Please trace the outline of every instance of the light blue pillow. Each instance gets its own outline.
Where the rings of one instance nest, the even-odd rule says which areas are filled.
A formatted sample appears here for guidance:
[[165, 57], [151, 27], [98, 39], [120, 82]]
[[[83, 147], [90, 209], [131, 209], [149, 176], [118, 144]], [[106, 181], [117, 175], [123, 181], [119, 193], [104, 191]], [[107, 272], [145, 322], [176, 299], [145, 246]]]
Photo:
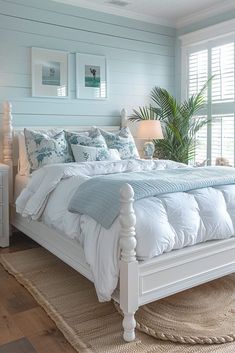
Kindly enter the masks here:
[[118, 151], [115, 149], [100, 148], [87, 146], [77, 145], [71, 144], [72, 149], [75, 161], [78, 162], [100, 161], [109, 160], [120, 160], [120, 156]]
[[102, 135], [105, 139], [107, 145], [109, 149], [116, 149], [119, 151], [121, 159], [136, 159], [140, 158], [134, 139], [128, 127], [124, 127], [126, 128], [123, 128], [119, 131], [115, 133], [108, 132], [101, 129], [99, 129]]
[[107, 145], [104, 138], [98, 129], [92, 129], [91, 131], [84, 133], [66, 132], [66, 137], [70, 145], [80, 145], [87, 146], [107, 148]]
[[28, 158], [30, 165], [31, 171], [35, 170], [47, 164], [72, 162], [74, 157], [70, 154], [68, 143], [66, 139], [64, 131], [60, 131], [42, 132], [24, 129], [25, 141]]

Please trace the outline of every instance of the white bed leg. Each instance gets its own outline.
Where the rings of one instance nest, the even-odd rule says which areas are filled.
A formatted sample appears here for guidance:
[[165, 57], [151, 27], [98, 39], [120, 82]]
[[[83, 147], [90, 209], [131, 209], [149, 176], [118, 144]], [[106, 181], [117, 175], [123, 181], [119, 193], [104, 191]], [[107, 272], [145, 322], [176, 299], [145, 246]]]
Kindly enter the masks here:
[[135, 313], [138, 308], [138, 263], [136, 259], [135, 246], [136, 248], [135, 227], [136, 219], [133, 207], [134, 196], [134, 192], [132, 188], [129, 184], [125, 184], [120, 190], [121, 196], [120, 221], [121, 226], [120, 237], [121, 258], [120, 259], [120, 306], [124, 314], [123, 325], [124, 332], [123, 337], [125, 341], [129, 342], [135, 340], [135, 332], [136, 322], [134, 316]]
[[123, 326], [124, 330], [123, 337], [126, 342], [130, 342], [134, 340], [135, 338], [135, 332], [136, 322], [133, 314], [126, 313], [124, 312]]

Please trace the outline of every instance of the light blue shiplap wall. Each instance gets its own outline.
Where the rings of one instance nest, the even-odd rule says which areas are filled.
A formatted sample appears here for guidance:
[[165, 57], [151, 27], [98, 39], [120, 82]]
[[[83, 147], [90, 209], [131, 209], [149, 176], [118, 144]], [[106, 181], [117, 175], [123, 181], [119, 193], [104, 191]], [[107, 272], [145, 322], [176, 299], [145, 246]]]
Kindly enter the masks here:
[[[133, 108], [148, 102], [148, 96], [151, 89], [156, 84], [174, 92], [175, 74], [175, 32], [173, 28], [150, 24], [138, 21], [44, 0], [0, 0], [0, 36], [1, 40], [0, 59], [0, 101], [9, 100], [13, 103], [14, 126], [41, 125], [114, 125], [119, 124], [119, 112], [122, 107], [126, 107], [130, 114]], [[31, 98], [31, 46], [37, 47], [62, 50], [70, 52], [69, 72], [70, 78], [70, 99]], [[75, 52], [103, 55], [107, 57], [109, 89], [109, 98], [104, 101], [79, 100], [75, 98]]]
[[189, 25], [183, 27], [177, 30], [176, 48], [175, 63], [175, 92], [178, 99], [180, 99], [181, 85], [181, 79], [182, 75], [181, 70], [181, 40], [180, 42], [179, 38], [181, 35], [196, 31], [219, 23], [230, 20], [235, 18], [235, 10], [231, 10], [206, 19], [204, 19]]

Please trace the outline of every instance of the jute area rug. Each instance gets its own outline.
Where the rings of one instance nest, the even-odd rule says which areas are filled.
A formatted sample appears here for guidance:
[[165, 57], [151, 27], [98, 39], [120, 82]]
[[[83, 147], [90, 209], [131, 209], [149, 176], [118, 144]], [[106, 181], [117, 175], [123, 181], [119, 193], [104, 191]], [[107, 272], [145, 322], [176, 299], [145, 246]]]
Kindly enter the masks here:
[[[1, 262], [8, 272], [12, 274], [35, 298], [53, 320], [73, 347], [80, 353], [159, 353], [163, 352], [172, 353], [235, 353], [235, 342], [218, 345], [200, 345], [182, 344], [158, 340], [137, 330], [137, 337], [135, 341], [130, 343], [125, 343], [122, 338], [122, 328], [121, 323], [122, 319], [112, 303], [99, 303], [97, 299], [93, 284], [54, 256], [41, 248], [36, 248], [28, 250], [14, 253], [1, 255]], [[200, 300], [198, 304], [200, 307]]]

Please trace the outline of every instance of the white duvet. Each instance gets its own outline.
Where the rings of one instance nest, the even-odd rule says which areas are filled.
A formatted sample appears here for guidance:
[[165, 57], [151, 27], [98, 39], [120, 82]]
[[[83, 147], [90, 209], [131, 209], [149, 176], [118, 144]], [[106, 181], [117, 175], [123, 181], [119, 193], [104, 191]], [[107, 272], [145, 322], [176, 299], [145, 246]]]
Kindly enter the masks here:
[[[100, 301], [110, 300], [112, 292], [117, 286], [119, 271], [119, 233], [120, 227], [118, 218], [108, 230], [104, 228], [88, 216], [69, 213], [67, 209], [70, 200], [77, 187], [89, 178], [96, 175], [129, 171], [135, 171], [185, 167], [185, 165], [169, 161], [126, 160], [113, 162], [109, 161], [50, 165], [44, 167], [33, 173], [31, 180], [16, 201], [17, 212], [24, 216], [34, 220], [40, 219], [49, 226], [72, 239], [77, 239], [83, 246], [87, 263], [90, 265], [98, 297]], [[221, 239], [230, 237], [234, 235], [235, 217], [235, 185], [212, 187], [185, 192], [166, 194], [137, 201], [134, 206], [137, 218], [136, 231], [137, 245], [136, 252], [139, 260], [145, 260], [169, 251], [213, 239]]]

